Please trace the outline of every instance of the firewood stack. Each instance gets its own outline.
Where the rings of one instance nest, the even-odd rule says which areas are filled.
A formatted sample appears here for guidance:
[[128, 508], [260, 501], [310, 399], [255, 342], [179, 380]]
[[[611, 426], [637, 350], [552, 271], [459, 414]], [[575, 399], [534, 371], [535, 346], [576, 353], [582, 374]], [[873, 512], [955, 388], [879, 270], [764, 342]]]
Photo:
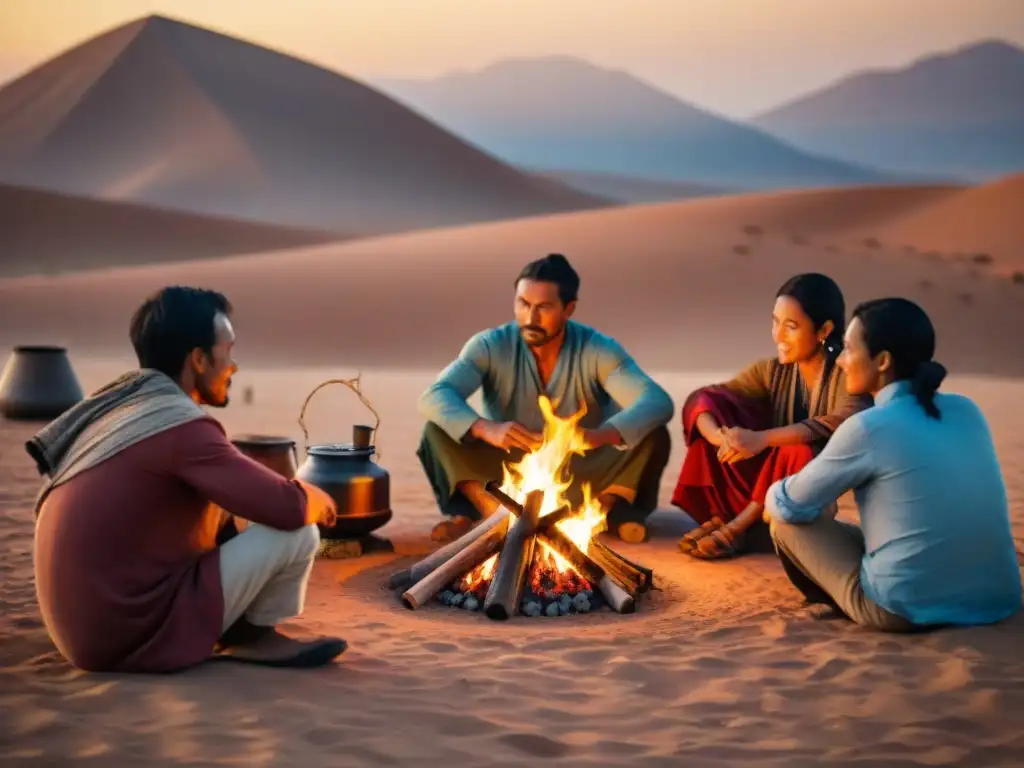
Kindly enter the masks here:
[[455, 541], [448, 544], [407, 569], [393, 575], [388, 582], [392, 590], [402, 590], [401, 598], [404, 605], [413, 610], [425, 605], [448, 585], [499, 552], [498, 559], [483, 605], [484, 613], [493, 620], [507, 620], [519, 611], [525, 583], [539, 542], [543, 542], [569, 562], [577, 572], [598, 589], [610, 607], [618, 613], [633, 613], [640, 595], [652, 587], [653, 571], [627, 559], [595, 538], [591, 538], [585, 553], [556, 526], [570, 514], [568, 507], [540, 517], [543, 491], [528, 493], [524, 504], [520, 505], [501, 491], [495, 482], [486, 488], [501, 504], [497, 512]]

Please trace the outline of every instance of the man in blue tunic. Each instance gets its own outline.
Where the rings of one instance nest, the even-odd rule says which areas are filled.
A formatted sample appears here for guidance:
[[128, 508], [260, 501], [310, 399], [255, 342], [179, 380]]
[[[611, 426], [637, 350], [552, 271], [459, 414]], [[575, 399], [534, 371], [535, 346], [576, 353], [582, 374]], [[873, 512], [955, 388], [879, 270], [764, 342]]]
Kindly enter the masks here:
[[[436, 526], [431, 537], [440, 542], [455, 539], [496, 509], [496, 502], [485, 490], [486, 482], [503, 480], [503, 464], [512, 465], [541, 444], [544, 421], [538, 398], [546, 395], [556, 416], [566, 418], [587, 408], [579, 423], [589, 448], [583, 455], [573, 455], [568, 466], [574, 481], [566, 496], [574, 505], [581, 502], [580, 486], [587, 482], [606, 510], [609, 531], [634, 544], [647, 539], [646, 518], [656, 507], [661, 476], [670, 454], [670, 438], [665, 426], [675, 414], [670, 396], [642, 370], [617, 341], [570, 319], [576, 307], [580, 278], [562, 254], [552, 254], [526, 265], [515, 281], [515, 321], [475, 334], [419, 399], [419, 410], [427, 421], [418, 454], [446, 520]], [[466, 400], [482, 388], [483, 416]]]

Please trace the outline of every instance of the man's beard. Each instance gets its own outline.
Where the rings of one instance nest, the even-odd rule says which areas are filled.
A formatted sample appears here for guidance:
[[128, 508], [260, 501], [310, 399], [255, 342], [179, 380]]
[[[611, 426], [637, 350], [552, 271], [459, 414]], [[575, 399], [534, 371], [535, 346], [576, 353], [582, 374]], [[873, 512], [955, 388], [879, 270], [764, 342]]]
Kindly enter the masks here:
[[229, 390], [230, 384], [230, 380], [225, 387], [223, 397], [221, 398], [216, 397], [209, 387], [202, 382], [197, 382], [196, 390], [199, 395], [200, 400], [200, 404], [215, 408], [223, 408], [228, 405], [230, 398]]

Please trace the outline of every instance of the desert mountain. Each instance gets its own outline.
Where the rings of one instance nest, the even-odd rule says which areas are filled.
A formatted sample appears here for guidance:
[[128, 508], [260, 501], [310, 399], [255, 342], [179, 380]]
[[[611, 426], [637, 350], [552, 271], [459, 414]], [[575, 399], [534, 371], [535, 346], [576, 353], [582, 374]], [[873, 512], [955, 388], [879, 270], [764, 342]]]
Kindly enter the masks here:
[[152, 208], [135, 204], [91, 199], [0, 183], [0, 276], [54, 273], [166, 261], [181, 261], [271, 250], [342, 239], [337, 233], [262, 224]]
[[428, 81], [379, 81], [377, 86], [480, 146], [516, 165], [555, 171], [583, 171], [728, 188], [759, 188], [832, 185], [880, 181], [884, 177], [879, 172], [804, 153], [754, 128], [735, 123], [681, 101], [624, 72], [608, 70], [568, 56], [533, 59], [504, 60], [477, 72], [454, 74]]
[[[526, 260], [556, 249], [568, 255], [583, 279], [576, 317], [620, 338], [641, 364], [657, 370], [728, 371], [773, 352], [769, 318], [776, 288], [798, 271], [823, 271], [839, 281], [849, 305], [882, 295], [904, 295], [921, 302], [937, 324], [940, 358], [954, 373], [1024, 374], [1024, 345], [978, 343], [998, 329], [1024, 328], [1024, 287], [984, 266], [905, 250], [911, 243], [867, 242], [868, 233], [880, 236], [888, 227], [969, 191], [955, 187], [884, 186], [715, 197], [443, 229], [184, 264], [166, 264], [54, 277], [0, 279], [0, 344], [62, 343], [79, 355], [127, 353], [124, 329], [132, 310], [148, 291], [181, 281], [223, 289], [235, 304], [248, 364], [326, 365], [354, 372], [364, 366], [438, 369], [454, 357], [472, 332], [511, 320], [512, 279]], [[1002, 238], [1024, 242], [1024, 217], [1004, 220]], [[936, 237], [961, 225], [949, 218], [932, 226]], [[996, 204], [1001, 190], [981, 190]], [[972, 216], [975, 209], [964, 206], [957, 215]], [[62, 306], [60, 314], [46, 309], [48, 302]]]
[[598, 206], [605, 202], [556, 183], [525, 174], [480, 151], [368, 86], [301, 60], [218, 33], [159, 16], [150, 16], [108, 31], [36, 67], [0, 90], [0, 180], [68, 193], [297, 226], [364, 234], [539, 214]]
[[756, 117], [754, 124], [810, 151], [825, 153], [852, 162], [913, 172], [981, 179], [1024, 170], [1024, 50], [1005, 42], [987, 41], [926, 57], [902, 68], [857, 74]]

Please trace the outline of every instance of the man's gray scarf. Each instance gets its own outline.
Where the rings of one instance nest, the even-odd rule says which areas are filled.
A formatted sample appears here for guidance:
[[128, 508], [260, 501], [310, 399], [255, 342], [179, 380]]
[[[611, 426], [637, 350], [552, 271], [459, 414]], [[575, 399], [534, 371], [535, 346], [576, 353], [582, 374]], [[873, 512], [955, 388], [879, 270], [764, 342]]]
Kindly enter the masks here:
[[50, 491], [81, 473], [96, 466], [138, 442], [169, 429], [209, 415], [189, 397], [179, 385], [164, 373], [151, 369], [141, 369], [127, 373], [94, 393], [68, 410], [41, 430], [26, 443], [26, 449], [37, 463], [40, 473], [48, 476], [36, 500], [36, 516]]

